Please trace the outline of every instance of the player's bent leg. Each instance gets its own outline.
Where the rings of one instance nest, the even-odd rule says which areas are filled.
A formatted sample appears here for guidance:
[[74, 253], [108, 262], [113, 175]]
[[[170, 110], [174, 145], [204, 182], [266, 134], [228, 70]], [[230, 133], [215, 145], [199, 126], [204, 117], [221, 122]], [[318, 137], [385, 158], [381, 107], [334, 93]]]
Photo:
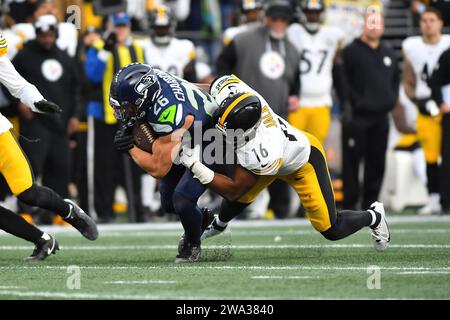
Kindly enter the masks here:
[[94, 220], [85, 213], [79, 206], [69, 199], [63, 199], [55, 192], [49, 188], [34, 184], [29, 188], [18, 195], [17, 194], [18, 199], [29, 205], [49, 210], [60, 215], [66, 221], [76, 229], [86, 238], [90, 240], [96, 240], [98, 236], [98, 230]]
[[35, 225], [30, 224], [19, 215], [1, 206], [0, 207], [0, 228], [6, 232], [30, 242], [35, 243], [43, 236], [43, 232], [34, 226]]
[[358, 231], [363, 227], [370, 226], [372, 222], [372, 218], [371, 214], [367, 211], [348, 211], [344, 210], [337, 213], [336, 219], [334, 223], [330, 228], [320, 233], [328, 240], [334, 241], [342, 239]]
[[323, 148], [313, 136], [307, 135], [311, 144], [311, 152], [309, 160], [302, 168], [295, 173], [286, 177], [286, 179], [297, 192], [307, 212], [307, 216], [314, 228], [318, 231], [326, 238], [333, 241], [341, 239], [356, 232], [366, 226], [372, 226], [372, 236], [376, 250], [384, 250], [389, 244], [390, 238], [385, 217], [383, 205], [377, 202], [373, 204], [369, 210], [365, 211], [346, 211], [336, 212], [334, 194]]

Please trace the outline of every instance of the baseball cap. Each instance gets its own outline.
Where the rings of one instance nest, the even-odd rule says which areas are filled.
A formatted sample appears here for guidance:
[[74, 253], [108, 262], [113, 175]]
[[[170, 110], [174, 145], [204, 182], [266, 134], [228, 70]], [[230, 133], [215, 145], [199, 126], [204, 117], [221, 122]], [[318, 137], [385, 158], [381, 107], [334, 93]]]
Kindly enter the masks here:
[[288, 1], [284, 0], [272, 0], [267, 3], [265, 7], [265, 15], [272, 18], [282, 18], [287, 20], [291, 19], [293, 14], [293, 10], [290, 3]]
[[130, 25], [131, 21], [129, 15], [123, 12], [121, 12], [113, 15], [113, 25], [115, 26], [126, 25]]

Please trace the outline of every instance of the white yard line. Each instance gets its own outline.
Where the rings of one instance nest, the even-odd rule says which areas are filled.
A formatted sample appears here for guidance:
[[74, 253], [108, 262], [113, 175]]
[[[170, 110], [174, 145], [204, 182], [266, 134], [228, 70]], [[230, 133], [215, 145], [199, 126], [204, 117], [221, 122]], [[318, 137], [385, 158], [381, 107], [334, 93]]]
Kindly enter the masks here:
[[294, 280], [313, 279], [318, 279], [321, 277], [317, 276], [252, 276], [251, 279], [260, 280]]
[[407, 271], [395, 273], [398, 275], [416, 275], [433, 274], [431, 275], [438, 274], [450, 274], [450, 270], [439, 270], [433, 271], [426, 270], [422, 271]]
[[162, 280], [148, 280], [132, 281], [122, 280], [119, 280], [115, 281], [107, 281], [103, 282], [106, 284], [123, 285], [131, 285], [136, 284], [140, 285], [157, 284], [176, 284], [177, 282], [178, 281]]
[[[122, 271], [139, 270], [143, 271], [158, 270], [164, 270], [168, 269], [181, 271], [182, 270], [242, 270], [277, 271], [294, 270], [317, 271], [362, 271], [366, 272], [369, 265], [339, 266], [306, 266], [302, 265], [286, 266], [243, 265], [203, 266], [200, 264], [190, 264], [192, 265], [174, 266], [169, 265], [140, 267], [134, 266], [94, 266], [96, 265], [84, 266], [80, 265], [79, 268], [85, 270], [115, 270]], [[391, 266], [379, 266], [381, 271], [402, 271], [423, 272], [427, 271], [432, 272], [450, 272], [450, 267], [427, 267]], [[61, 270], [66, 271], [68, 266], [38, 266], [16, 265], [14, 266], [0, 266], [0, 270]]]
[[262, 300], [267, 299], [283, 299], [280, 297], [246, 297], [242, 296], [238, 297], [230, 297], [198, 296], [193, 295], [185, 296], [167, 296], [149, 295], [129, 294], [131, 295], [123, 294], [116, 294], [93, 292], [86, 293], [80, 292], [63, 292], [41, 291], [22, 291], [4, 290], [0, 290], [0, 296], [11, 296], [25, 298], [43, 298], [66, 299], [97, 299], [130, 300], [163, 300], [173, 298], [180, 300], [213, 300], [236, 299]]

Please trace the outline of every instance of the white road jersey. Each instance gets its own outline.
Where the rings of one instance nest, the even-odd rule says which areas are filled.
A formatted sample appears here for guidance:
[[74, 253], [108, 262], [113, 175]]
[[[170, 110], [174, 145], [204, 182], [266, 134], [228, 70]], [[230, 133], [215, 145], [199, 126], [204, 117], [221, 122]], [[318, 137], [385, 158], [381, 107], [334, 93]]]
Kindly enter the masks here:
[[238, 161], [241, 166], [258, 175], [287, 175], [294, 172], [302, 167], [306, 164], [309, 158], [311, 147], [308, 138], [298, 130], [289, 125], [286, 121], [273, 112], [266, 101], [262, 96], [239, 79], [233, 76], [224, 76], [216, 80], [211, 86], [210, 93], [219, 105], [228, 97], [237, 93], [246, 92], [255, 94], [261, 101], [263, 108], [261, 118], [261, 123], [257, 129], [255, 137], [242, 147], [236, 150]]
[[167, 46], [156, 46], [151, 39], [148, 38], [143, 40], [139, 40], [139, 42], [142, 46], [144, 50], [145, 58], [146, 63], [156, 68], [182, 78], [184, 77], [184, 69], [195, 57], [195, 45], [189, 40], [173, 38]]
[[301, 74], [301, 86], [300, 103], [302, 107], [320, 107], [332, 105], [332, 97], [331, 93], [333, 84], [332, 72], [334, 59], [337, 51], [343, 42], [343, 31], [333, 27], [322, 26], [317, 33], [313, 34], [309, 33], [302, 24], [294, 23], [288, 29], [288, 38], [301, 54], [300, 68]]
[[413, 68], [416, 79], [416, 83], [415, 94], [416, 98], [421, 99], [427, 98], [431, 96], [431, 90], [426, 82], [431, 76], [441, 54], [450, 47], [450, 35], [442, 35], [440, 42], [434, 45], [424, 43], [423, 38], [420, 36], [409, 37], [403, 41], [402, 48], [404, 54], [411, 64]]
[[[35, 86], [26, 81], [16, 70], [6, 55], [8, 45], [4, 37], [0, 33], [0, 83], [4, 85], [14, 97], [19, 98], [21, 102], [30, 107], [33, 111], [38, 112], [33, 103], [44, 99]], [[12, 125], [7, 118], [0, 114], [0, 135], [12, 128]]]

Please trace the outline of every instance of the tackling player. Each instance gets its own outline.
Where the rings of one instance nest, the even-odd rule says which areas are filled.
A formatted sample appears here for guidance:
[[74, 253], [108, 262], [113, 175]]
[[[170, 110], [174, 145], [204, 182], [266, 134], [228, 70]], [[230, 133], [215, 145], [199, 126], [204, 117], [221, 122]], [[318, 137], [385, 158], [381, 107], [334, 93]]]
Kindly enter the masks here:
[[184, 146], [180, 160], [202, 183], [225, 197], [219, 215], [203, 233], [202, 238], [208, 238], [223, 231], [229, 221], [242, 212], [256, 197], [261, 191], [277, 179], [282, 179], [294, 188], [307, 212], [307, 216], [314, 228], [329, 240], [339, 240], [367, 226], [372, 227], [372, 237], [376, 250], [383, 251], [389, 246], [390, 236], [382, 203], [374, 202], [367, 211], [336, 211], [334, 195], [323, 147], [315, 137], [294, 128], [273, 112], [264, 98], [235, 76], [223, 76], [212, 83], [210, 93], [220, 106], [214, 117], [216, 128], [225, 135], [226, 139], [232, 136], [234, 130], [244, 130], [239, 136], [235, 145], [238, 164], [236, 164], [233, 179], [212, 171], [199, 161], [195, 151]]
[[[95, 240], [99, 235], [94, 221], [80, 208], [72, 201], [68, 199], [63, 199], [51, 189], [35, 184], [33, 174], [26, 158], [20, 147], [10, 131], [13, 125], [0, 113], [0, 170], [13, 194], [20, 200], [29, 205], [46, 209], [57, 213], [90, 240]], [[61, 112], [60, 107], [53, 103], [45, 100], [36, 87], [29, 83], [19, 74], [6, 56], [8, 46], [5, 38], [0, 34], [0, 81], [10, 92], [13, 96], [19, 99], [32, 110], [39, 113], [50, 113]], [[25, 260], [30, 261], [37, 261], [42, 260], [59, 249], [58, 244], [54, 238], [29, 224], [19, 216], [0, 206], [0, 228], [24, 239], [35, 243], [36, 247], [31, 256]]]
[[441, 54], [450, 47], [450, 35], [442, 35], [443, 23], [441, 13], [437, 10], [433, 8], [427, 8], [421, 17], [420, 24], [422, 36], [416, 36], [410, 37], [404, 40], [402, 47], [404, 57], [403, 78], [403, 82], [407, 96], [411, 100], [417, 105], [419, 113], [417, 117], [417, 137], [424, 151], [427, 165], [427, 174], [429, 198], [429, 203], [418, 212], [424, 214], [439, 213], [441, 209], [439, 191], [439, 170], [438, 161], [441, 152], [442, 134], [441, 122], [442, 117], [438, 106], [431, 96], [431, 90], [428, 84], [429, 80]]
[[[160, 179], [161, 206], [167, 212], [174, 212], [179, 216], [185, 231], [175, 263], [199, 261], [201, 254], [200, 239], [202, 231], [203, 212], [197, 205], [197, 201], [206, 189], [192, 174], [181, 165], [173, 165], [173, 161], [178, 152], [182, 136], [187, 130], [195, 142], [195, 127], [208, 128], [212, 127], [211, 115], [215, 112], [218, 106], [214, 99], [189, 82], [157, 69], [153, 69], [150, 65], [136, 63], [127, 66], [117, 72], [111, 84], [110, 104], [114, 108], [115, 118], [120, 121], [121, 127], [116, 134], [115, 141], [118, 151], [128, 152], [135, 162], [144, 170], [155, 178]], [[147, 121], [152, 128], [156, 136], [152, 146], [152, 154], [145, 152], [134, 146], [133, 141], [132, 126], [139, 120]]]
[[292, 24], [288, 29], [288, 37], [301, 54], [300, 68], [301, 80], [300, 107], [297, 111], [290, 113], [288, 119], [290, 124], [299, 129], [308, 132], [317, 138], [322, 145], [327, 137], [331, 121], [331, 114], [332, 98], [331, 93], [333, 85], [333, 65], [340, 66], [340, 52], [343, 44], [344, 38], [342, 31], [334, 27], [322, 26], [325, 7], [323, 0], [302, 0], [300, 4], [301, 12], [300, 18], [301, 24], [297, 23]]

